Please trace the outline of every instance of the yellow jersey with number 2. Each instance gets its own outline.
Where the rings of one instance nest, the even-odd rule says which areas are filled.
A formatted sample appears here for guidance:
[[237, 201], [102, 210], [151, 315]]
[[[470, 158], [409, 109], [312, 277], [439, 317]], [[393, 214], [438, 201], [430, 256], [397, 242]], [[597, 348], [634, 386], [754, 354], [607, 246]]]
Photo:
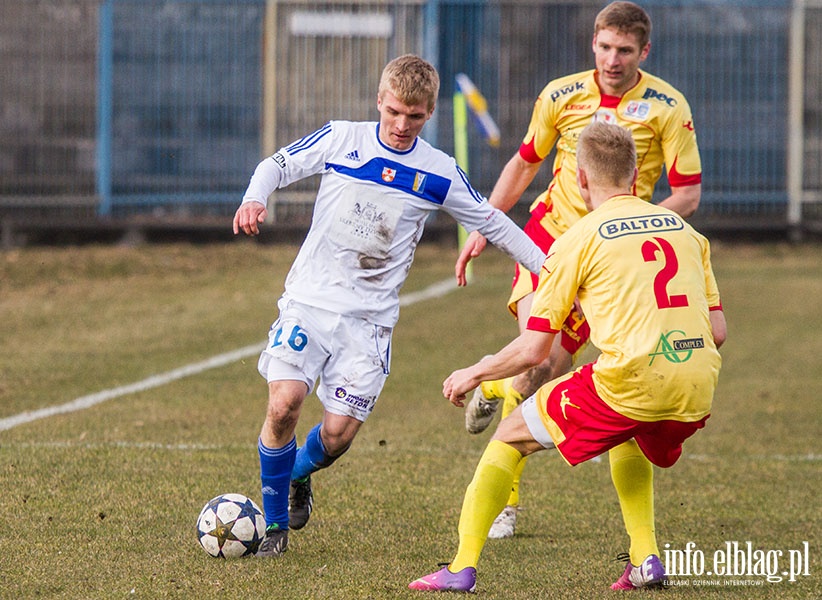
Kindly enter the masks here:
[[618, 413], [639, 421], [673, 420], [691, 422], [709, 415], [721, 362], [713, 337], [708, 311], [722, 308], [711, 264], [709, 242], [674, 212], [629, 195], [613, 197], [580, 220], [552, 245], [543, 267], [527, 328], [540, 331], [557, 331], [567, 316], [577, 295], [590, 326], [591, 342], [602, 351], [594, 364], [593, 380], [600, 397]]

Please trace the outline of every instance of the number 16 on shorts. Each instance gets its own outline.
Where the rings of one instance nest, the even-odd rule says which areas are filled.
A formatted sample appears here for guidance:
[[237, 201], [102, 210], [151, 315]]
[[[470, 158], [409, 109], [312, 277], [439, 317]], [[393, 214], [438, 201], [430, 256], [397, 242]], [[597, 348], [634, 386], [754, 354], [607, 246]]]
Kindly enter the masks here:
[[271, 343], [270, 348], [277, 348], [285, 344], [291, 349], [297, 352], [302, 351], [308, 343], [308, 337], [306, 332], [297, 324], [281, 324], [271, 331], [269, 338]]

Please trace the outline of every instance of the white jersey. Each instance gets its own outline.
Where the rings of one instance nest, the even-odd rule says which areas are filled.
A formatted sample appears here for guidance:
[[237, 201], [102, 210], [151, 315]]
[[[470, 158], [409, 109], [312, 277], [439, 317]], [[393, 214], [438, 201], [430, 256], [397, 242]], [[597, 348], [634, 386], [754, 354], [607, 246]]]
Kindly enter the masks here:
[[274, 190], [311, 175], [322, 173], [309, 232], [286, 279], [284, 297], [334, 312], [363, 318], [378, 325], [393, 327], [399, 316], [399, 292], [407, 276], [427, 218], [435, 210], [445, 210], [468, 231], [478, 230], [491, 242], [534, 273], [538, 273], [545, 255], [511, 220], [471, 187], [465, 174], [451, 157], [419, 138], [408, 151], [393, 150], [378, 139], [378, 122], [331, 121], [313, 133], [283, 148], [257, 166], [243, 200], [264, 203]]

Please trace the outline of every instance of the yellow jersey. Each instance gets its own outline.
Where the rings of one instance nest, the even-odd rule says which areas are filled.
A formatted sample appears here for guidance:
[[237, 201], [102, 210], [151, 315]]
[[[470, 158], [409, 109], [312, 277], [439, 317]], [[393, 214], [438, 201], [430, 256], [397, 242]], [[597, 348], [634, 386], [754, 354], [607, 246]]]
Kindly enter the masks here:
[[518, 152], [524, 160], [534, 163], [544, 160], [556, 145], [556, 153], [553, 165], [553, 177], [548, 187], [531, 205], [531, 212], [540, 220], [542, 227], [556, 239], [587, 213], [576, 183], [576, 144], [581, 131], [592, 121], [600, 120], [625, 127], [631, 131], [637, 150], [638, 179], [632, 192], [648, 202], [665, 165], [670, 186], [678, 187], [701, 183], [701, 165], [691, 111], [685, 96], [661, 79], [640, 70], [638, 83], [621, 97], [608, 96], [601, 93], [595, 78], [595, 69], [552, 80], [542, 91], [536, 101], [528, 129]]
[[593, 380], [600, 398], [620, 414], [639, 421], [674, 420], [692, 422], [709, 414], [721, 362], [713, 337], [708, 311], [722, 308], [711, 264], [709, 242], [674, 212], [629, 195], [613, 197], [580, 220], [552, 245], [542, 269], [527, 327], [536, 331], [559, 331], [577, 296], [590, 325], [590, 339], [601, 352], [594, 364]]

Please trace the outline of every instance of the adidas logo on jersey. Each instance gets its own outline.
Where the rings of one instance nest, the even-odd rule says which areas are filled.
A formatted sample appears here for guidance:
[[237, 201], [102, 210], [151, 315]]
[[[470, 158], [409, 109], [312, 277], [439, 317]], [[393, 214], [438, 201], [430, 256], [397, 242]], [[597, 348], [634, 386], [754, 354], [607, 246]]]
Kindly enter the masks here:
[[356, 161], [360, 161], [360, 158], [357, 150], [355, 150], [345, 155], [345, 158], [351, 160]]

